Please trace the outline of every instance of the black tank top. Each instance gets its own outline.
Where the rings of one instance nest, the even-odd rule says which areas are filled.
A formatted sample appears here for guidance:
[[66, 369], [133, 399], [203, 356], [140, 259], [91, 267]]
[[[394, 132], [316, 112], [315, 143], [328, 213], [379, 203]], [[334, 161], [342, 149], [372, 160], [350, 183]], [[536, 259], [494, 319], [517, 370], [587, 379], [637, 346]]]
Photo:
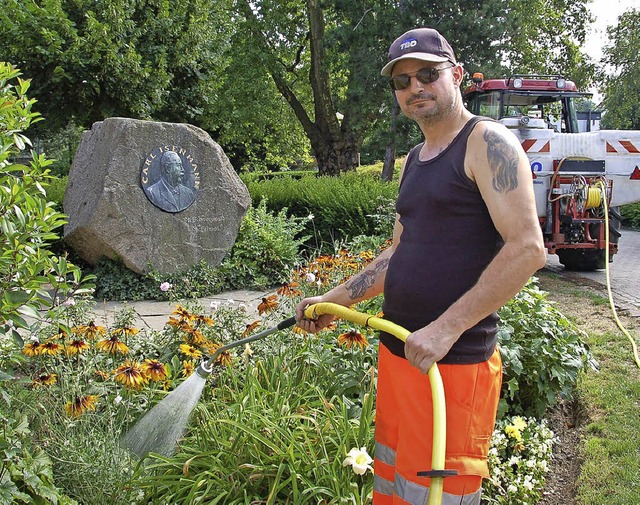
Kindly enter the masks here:
[[[468, 121], [450, 145], [436, 157], [427, 161], [419, 161], [420, 144], [410, 152], [405, 167], [396, 207], [403, 229], [402, 235], [389, 264], [385, 280], [383, 310], [385, 318], [411, 331], [416, 331], [433, 321], [475, 284], [500, 247], [501, 239], [492, 221], [485, 203], [476, 185], [463, 171], [468, 138], [476, 124], [485, 118], [475, 117]], [[478, 363], [487, 360], [495, 350], [498, 316], [495, 312], [463, 333], [440, 363], [463, 364]], [[393, 336], [383, 332], [380, 340], [393, 354], [404, 357], [404, 343]]]

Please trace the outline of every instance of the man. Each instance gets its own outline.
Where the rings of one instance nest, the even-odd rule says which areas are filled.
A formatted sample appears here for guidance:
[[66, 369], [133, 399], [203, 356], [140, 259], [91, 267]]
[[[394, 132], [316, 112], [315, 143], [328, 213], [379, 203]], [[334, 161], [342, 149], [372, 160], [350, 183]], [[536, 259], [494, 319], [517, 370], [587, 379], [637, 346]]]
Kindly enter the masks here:
[[431, 469], [432, 407], [427, 372], [437, 361], [443, 380], [447, 407], [447, 451], [445, 469], [457, 470], [458, 476], [445, 478], [443, 504], [479, 505], [482, 479], [489, 476], [486, 460], [495, 420], [501, 385], [501, 359], [496, 346], [497, 310], [520, 290], [533, 273], [545, 265], [546, 256], [535, 205], [529, 161], [515, 136], [498, 123], [476, 117], [464, 108], [460, 88], [464, 72], [448, 42], [434, 29], [422, 28], [406, 32], [392, 43], [382, 75], [391, 77], [391, 84], [403, 113], [418, 123], [426, 140], [411, 151], [402, 169], [393, 243], [360, 273], [322, 296], [303, 299], [296, 308], [299, 327], [316, 333], [334, 319], [329, 314], [312, 321], [304, 318], [304, 307], [319, 302], [331, 302], [347, 306], [384, 292], [383, 317], [412, 331], [405, 344], [383, 332], [380, 337], [377, 391], [374, 505], [427, 503], [430, 479], [416, 474]]
[[185, 209], [192, 204], [195, 199], [195, 191], [188, 187], [182, 184], [185, 173], [180, 157], [175, 151], [166, 151], [161, 155], [160, 162], [161, 178], [155, 183], [147, 188], [146, 193], [150, 201], [155, 205], [168, 212], [179, 212]]

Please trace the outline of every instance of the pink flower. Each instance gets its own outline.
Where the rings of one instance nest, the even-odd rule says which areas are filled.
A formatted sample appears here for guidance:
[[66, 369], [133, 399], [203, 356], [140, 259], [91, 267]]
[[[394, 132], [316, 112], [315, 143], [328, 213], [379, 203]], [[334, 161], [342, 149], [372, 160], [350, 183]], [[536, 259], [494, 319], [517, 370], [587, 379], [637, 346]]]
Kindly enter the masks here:
[[164, 282], [160, 284], [160, 290], [164, 292], [165, 292], [169, 291], [172, 287], [172, 284], [168, 282]]

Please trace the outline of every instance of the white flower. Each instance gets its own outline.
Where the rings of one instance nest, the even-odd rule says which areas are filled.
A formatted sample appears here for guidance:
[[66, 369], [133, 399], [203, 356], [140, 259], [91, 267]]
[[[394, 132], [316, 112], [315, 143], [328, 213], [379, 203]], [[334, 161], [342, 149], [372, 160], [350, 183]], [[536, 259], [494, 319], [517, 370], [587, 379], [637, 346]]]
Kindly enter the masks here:
[[76, 302], [74, 298], [72, 297], [68, 297], [63, 303], [63, 305], [68, 307], [77, 305], [76, 304]]
[[164, 282], [160, 284], [160, 290], [164, 292], [165, 292], [169, 291], [172, 287], [172, 284], [168, 282]]
[[354, 472], [359, 475], [365, 474], [367, 470], [373, 471], [371, 464], [373, 460], [368, 454], [365, 447], [359, 448], [361, 449], [352, 448], [343, 462], [343, 466], [351, 465]]
[[305, 277], [305, 279], [308, 283], [312, 283], [316, 281], [316, 277], [314, 273], [307, 273]]
[[239, 309], [241, 310], [245, 310], [247, 309], [247, 305], [243, 303], [240, 303], [238, 306]]
[[220, 302], [215, 300], [210, 302], [210, 309], [213, 311], [217, 310], [220, 304]]
[[508, 493], [513, 494], [515, 494], [517, 491], [517, 487], [515, 486], [516, 485], [510, 484], [507, 489]]
[[311, 221], [312, 220], [313, 220], [315, 216], [313, 215], [315, 214], [310, 213], [307, 217], [307, 219]]
[[123, 398], [119, 395], [114, 398], [114, 403], [117, 404], [121, 403], [122, 399]]

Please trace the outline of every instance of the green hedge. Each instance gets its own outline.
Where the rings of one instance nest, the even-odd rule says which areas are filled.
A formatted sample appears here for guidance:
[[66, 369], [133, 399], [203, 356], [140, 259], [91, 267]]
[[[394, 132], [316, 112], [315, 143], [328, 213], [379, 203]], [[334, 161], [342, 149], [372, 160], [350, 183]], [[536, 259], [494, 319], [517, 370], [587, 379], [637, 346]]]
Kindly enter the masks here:
[[281, 178], [259, 181], [245, 180], [255, 207], [264, 198], [270, 210], [276, 212], [286, 207], [290, 215], [301, 217], [314, 216], [307, 221], [305, 233], [311, 237], [306, 243], [307, 247], [318, 248], [327, 251], [333, 250], [334, 246], [358, 235], [377, 235], [390, 233], [388, 225], [395, 214], [393, 203], [397, 197], [398, 187], [396, 182], [384, 182], [375, 174], [349, 173], [336, 177], [327, 177], [307, 176], [300, 179]]

